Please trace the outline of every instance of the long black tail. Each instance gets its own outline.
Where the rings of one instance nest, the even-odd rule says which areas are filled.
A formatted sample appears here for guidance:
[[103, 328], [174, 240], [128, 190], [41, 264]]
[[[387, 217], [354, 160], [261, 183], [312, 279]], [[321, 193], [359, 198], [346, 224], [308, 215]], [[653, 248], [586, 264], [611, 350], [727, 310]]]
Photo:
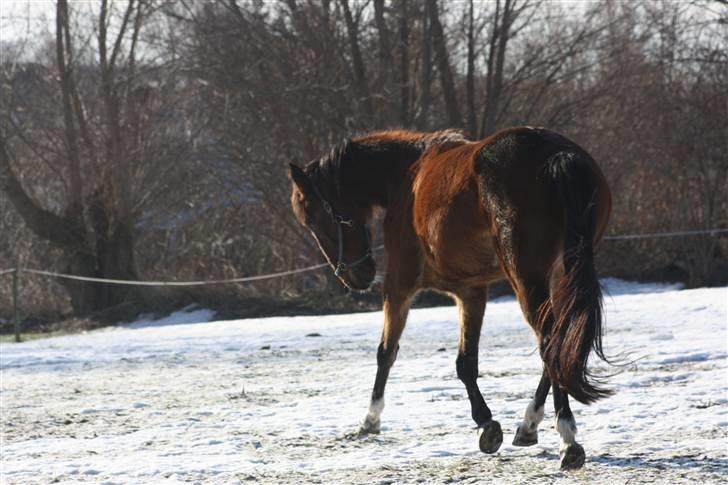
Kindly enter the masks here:
[[600, 387], [598, 380], [588, 371], [587, 362], [592, 348], [601, 359], [607, 361], [602, 348], [603, 319], [602, 310], [602, 290], [595, 271], [593, 247], [596, 229], [596, 210], [594, 197], [597, 186], [592, 161], [586, 153], [577, 149], [557, 153], [549, 158], [547, 169], [557, 191], [566, 217], [563, 251], [563, 276], [552, 284], [550, 304], [553, 320], [547, 343], [542, 356], [552, 379], [578, 401], [587, 404], [612, 394], [611, 390]]

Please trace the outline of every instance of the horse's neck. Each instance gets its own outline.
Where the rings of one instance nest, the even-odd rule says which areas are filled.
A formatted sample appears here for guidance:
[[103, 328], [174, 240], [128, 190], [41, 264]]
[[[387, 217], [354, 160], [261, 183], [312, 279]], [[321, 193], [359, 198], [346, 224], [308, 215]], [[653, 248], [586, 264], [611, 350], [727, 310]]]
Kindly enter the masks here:
[[342, 192], [348, 196], [354, 198], [357, 202], [365, 205], [387, 207], [391, 199], [401, 188], [403, 184], [408, 183], [410, 168], [423, 152], [422, 144], [409, 140], [383, 138], [364, 138], [351, 141], [350, 153], [346, 160], [342, 160], [340, 179]]

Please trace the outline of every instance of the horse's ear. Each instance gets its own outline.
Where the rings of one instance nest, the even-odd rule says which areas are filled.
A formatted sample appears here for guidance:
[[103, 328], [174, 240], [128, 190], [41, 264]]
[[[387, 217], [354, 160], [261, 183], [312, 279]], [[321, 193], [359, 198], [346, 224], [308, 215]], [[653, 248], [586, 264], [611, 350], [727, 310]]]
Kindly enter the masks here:
[[292, 181], [298, 186], [302, 188], [307, 185], [308, 179], [305, 173], [302, 168], [295, 164], [291, 163], [289, 166], [289, 174]]

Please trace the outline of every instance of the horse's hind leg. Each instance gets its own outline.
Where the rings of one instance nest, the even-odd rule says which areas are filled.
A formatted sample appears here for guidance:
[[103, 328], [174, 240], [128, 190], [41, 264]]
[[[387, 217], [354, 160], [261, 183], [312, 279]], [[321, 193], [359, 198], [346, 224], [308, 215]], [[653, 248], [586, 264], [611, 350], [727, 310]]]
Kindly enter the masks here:
[[[554, 323], [554, 316], [548, 304], [551, 298], [549, 281], [544, 277], [532, 273], [530, 277], [522, 276], [512, 279], [513, 286], [517, 293], [524, 315], [535, 332], [541, 336], [540, 349], [542, 353], [546, 347], [551, 329]], [[556, 427], [561, 437], [562, 443], [560, 451], [562, 469], [577, 469], [583, 466], [585, 459], [584, 448], [575, 441], [576, 427], [572, 412], [569, 407], [568, 394], [556, 384], [552, 382], [552, 388], [557, 421]], [[544, 376], [539, 387], [541, 396], [537, 390], [537, 396], [545, 399], [548, 392], [544, 379], [549, 379]], [[550, 280], [560, 277], [560, 273], [557, 271], [550, 275]], [[528, 263], [529, 262], [524, 256], [520, 261]], [[517, 430], [516, 440], [519, 435]], [[526, 267], [538, 267], [534, 265]]]
[[384, 325], [381, 340], [377, 353], [377, 371], [369, 408], [359, 430], [359, 434], [380, 433], [380, 417], [384, 407], [384, 391], [391, 367], [395, 361], [399, 347], [398, 343], [405, 326], [409, 307], [409, 296], [403, 297], [388, 295], [385, 299], [383, 311], [384, 315]]
[[480, 430], [479, 448], [486, 453], [494, 453], [500, 447], [503, 438], [501, 428], [498, 422], [492, 419], [492, 415], [483, 398], [476, 381], [478, 376], [478, 347], [484, 312], [487, 299], [487, 287], [465, 290], [456, 294], [457, 301], [460, 312], [461, 327], [458, 356], [456, 362], [457, 375], [464, 384], [470, 401], [472, 417]]
[[577, 430], [575, 421], [571, 410], [569, 404], [568, 394], [556, 385], [553, 385], [553, 391], [554, 405], [557, 419], [556, 426], [561, 438], [560, 456], [562, 469], [579, 469], [584, 465], [585, 459], [585, 453], [583, 447], [575, 441], [575, 437]]
[[[549, 291], [545, 276], [533, 276], [529, 278], [520, 277], [510, 278], [517, 295], [524, 315], [535, 333], [539, 335], [540, 351], [544, 349], [545, 340], [541, 336], [544, 326], [549, 327], [552, 321], [552, 316], [550, 312], [544, 315], [540, 313], [544, 303], [549, 297]], [[545, 402], [551, 385], [551, 381], [545, 368], [534, 396], [526, 409], [522, 423], [518, 426], [513, 441], [514, 446], [530, 446], [538, 443], [538, 435], [537, 430], [538, 426], [543, 419]]]
[[523, 422], [518, 427], [513, 442], [513, 446], [530, 446], [538, 443], [538, 427], [544, 416], [544, 405], [551, 385], [551, 381], [548, 376], [546, 371], [544, 370], [537, 389], [533, 398], [526, 409]]

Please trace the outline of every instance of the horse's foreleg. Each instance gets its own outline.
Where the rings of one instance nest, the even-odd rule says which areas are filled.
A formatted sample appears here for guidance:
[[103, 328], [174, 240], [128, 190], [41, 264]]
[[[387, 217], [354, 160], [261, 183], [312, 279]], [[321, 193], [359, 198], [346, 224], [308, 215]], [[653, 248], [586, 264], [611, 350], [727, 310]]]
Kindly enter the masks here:
[[538, 427], [544, 416], [544, 406], [549, 390], [551, 386], [551, 382], [545, 370], [544, 371], [534, 396], [527, 408], [525, 413], [523, 422], [518, 426], [513, 442], [513, 446], [530, 446], [538, 443]]
[[386, 297], [383, 309], [384, 317], [384, 326], [377, 354], [377, 371], [369, 409], [360, 428], [360, 433], [380, 433], [380, 418], [384, 405], [384, 391], [391, 367], [395, 361], [399, 347], [398, 343], [405, 326], [409, 307], [409, 298]]
[[576, 424], [571, 410], [569, 404], [568, 394], [556, 385], [553, 385], [553, 391], [554, 403], [556, 415], [556, 426], [561, 438], [560, 456], [562, 469], [577, 469], [583, 467], [585, 460], [585, 453], [583, 447], [575, 441], [575, 437], [577, 430]]
[[456, 362], [457, 375], [465, 386], [471, 406], [471, 415], [480, 430], [480, 450], [486, 453], [493, 453], [498, 450], [502, 442], [502, 432], [499, 423], [492, 419], [492, 414], [485, 401], [477, 385], [478, 369], [478, 353], [479, 341], [485, 307], [487, 299], [487, 287], [475, 289], [470, 289], [456, 295], [460, 314], [461, 327], [458, 356]]

